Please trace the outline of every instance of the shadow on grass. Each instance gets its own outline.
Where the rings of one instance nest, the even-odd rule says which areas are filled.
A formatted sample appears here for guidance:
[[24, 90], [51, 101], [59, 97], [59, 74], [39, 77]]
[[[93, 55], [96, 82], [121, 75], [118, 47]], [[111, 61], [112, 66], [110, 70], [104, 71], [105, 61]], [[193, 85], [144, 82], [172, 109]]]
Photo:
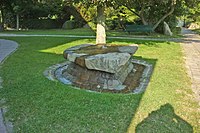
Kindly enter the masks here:
[[187, 122], [182, 119], [182, 118], [175, 114], [173, 106], [170, 104], [168, 103], [164, 105], [159, 108], [161, 109], [151, 112], [148, 117], [143, 120], [142, 122], [137, 125], [136, 129], [136, 133], [147, 133], [145, 132], [152, 133], [161, 133], [159, 132], [168, 133], [192, 133], [193, 131], [193, 129], [191, 125]]

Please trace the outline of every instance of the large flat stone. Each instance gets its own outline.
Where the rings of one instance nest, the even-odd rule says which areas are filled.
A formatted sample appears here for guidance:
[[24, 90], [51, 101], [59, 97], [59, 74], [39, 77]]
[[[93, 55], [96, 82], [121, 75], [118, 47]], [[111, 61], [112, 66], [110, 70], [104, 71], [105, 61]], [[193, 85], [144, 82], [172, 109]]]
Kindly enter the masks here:
[[71, 47], [65, 51], [73, 51], [86, 47], [93, 45], [91, 44], [82, 44], [80, 45], [79, 45]]
[[118, 48], [119, 52], [126, 53], [133, 54], [137, 51], [138, 47], [137, 45], [130, 45], [128, 46], [119, 46]]
[[67, 55], [67, 59], [72, 62], [75, 62], [76, 58], [87, 55], [88, 54], [80, 53], [82, 54], [75, 53], [71, 53]]
[[100, 54], [86, 57], [85, 60], [85, 64], [88, 69], [96, 70], [112, 73], [116, 73], [120, 71], [121, 67], [123, 67], [129, 60], [131, 56], [130, 54], [126, 53], [115, 53], [117, 52], [114, 53]]
[[80, 57], [80, 55], [86, 55], [84, 54], [79, 54], [75, 53], [75, 51], [85, 47], [91, 46], [93, 44], [81, 44], [83, 45], [79, 45], [72, 47], [71, 47], [67, 49], [63, 52], [63, 55], [65, 59], [69, 59], [71, 62], [71, 59], [73, 63], [74, 61], [76, 58], [76, 57]]
[[120, 81], [121, 81], [122, 84], [126, 79], [128, 75], [133, 69], [133, 65], [130, 61], [128, 62], [123, 66], [121, 67], [117, 73], [115, 73], [115, 77]]

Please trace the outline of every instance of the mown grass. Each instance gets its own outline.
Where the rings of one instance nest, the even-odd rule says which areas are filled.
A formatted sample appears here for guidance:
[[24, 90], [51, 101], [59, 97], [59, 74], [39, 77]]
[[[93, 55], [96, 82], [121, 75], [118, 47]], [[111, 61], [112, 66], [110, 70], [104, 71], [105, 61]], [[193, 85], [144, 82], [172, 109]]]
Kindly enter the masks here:
[[50, 29], [44, 30], [22, 30], [18, 31], [14, 30], [7, 30], [2, 32], [2, 33], [15, 34], [28, 34], [26, 35], [33, 34], [43, 35], [42, 34], [50, 35], [54, 34], [52, 35], [77, 35], [94, 36], [95, 34], [95, 33], [92, 29], [86, 28], [78, 28], [76, 29], [52, 29], [48, 30]]
[[[7, 39], [16, 40], [20, 45], [19, 49], [10, 57], [5, 61], [0, 71], [0, 76], [4, 78], [3, 87], [0, 91], [0, 98], [5, 98], [7, 102], [8, 111], [5, 116], [14, 123], [14, 130], [17, 132], [53, 132], [68, 132], [72, 133], [83, 132], [104, 132], [106, 133], [127, 132], [192, 132], [192, 127], [196, 133], [200, 131], [198, 120], [199, 121], [198, 106], [194, 99], [190, 86], [190, 81], [186, 74], [184, 66], [182, 50], [179, 44], [171, 42], [137, 41], [129, 40], [108, 40], [108, 43], [119, 44], [128, 44], [135, 43], [139, 44], [139, 49], [134, 58], [142, 59], [147, 61], [154, 65], [154, 71], [149, 85], [145, 93], [134, 95], [130, 95], [103, 93], [102, 94], [86, 92], [85, 90], [76, 90], [71, 86], [63, 84], [59, 82], [54, 82], [50, 81], [43, 76], [43, 72], [47, 67], [65, 60], [62, 56], [62, 52], [68, 47], [85, 43], [95, 43], [93, 39], [62, 38], [50, 37], [8, 37]], [[150, 128], [141, 128], [144, 126]]]

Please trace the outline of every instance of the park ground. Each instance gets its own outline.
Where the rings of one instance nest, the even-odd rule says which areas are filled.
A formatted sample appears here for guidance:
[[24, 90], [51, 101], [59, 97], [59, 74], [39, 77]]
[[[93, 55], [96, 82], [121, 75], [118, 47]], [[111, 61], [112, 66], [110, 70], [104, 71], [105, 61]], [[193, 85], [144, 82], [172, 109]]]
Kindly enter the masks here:
[[[14, 132], [104, 132], [108, 133], [125, 132], [170, 132], [179, 133], [200, 132], [200, 121], [199, 106], [196, 100], [191, 86], [192, 82], [188, 75], [185, 65], [184, 55], [181, 43], [169, 41], [166, 36], [160, 37], [168, 41], [154, 40], [142, 40], [146, 37], [133, 39], [134, 35], [128, 35], [130, 38], [123, 39], [111, 38], [107, 40], [108, 43], [117, 44], [131, 44], [135, 43], [139, 45], [139, 49], [133, 57], [137, 59], [146, 60], [154, 66], [154, 70], [148, 88], [143, 94], [131, 95], [103, 93], [102, 94], [86, 92], [87, 91], [73, 89], [73, 86], [65, 85], [59, 82], [54, 82], [50, 81], [43, 76], [44, 70], [50, 66], [65, 61], [61, 53], [67, 48], [77, 45], [87, 43], [96, 43], [94, 38], [69, 37], [43, 36], [5, 36], [0, 38], [18, 42], [19, 46], [18, 50], [9, 57], [1, 66], [0, 75], [4, 80], [0, 95], [0, 99], [6, 99], [5, 105], [8, 109], [5, 117], [14, 124]], [[59, 34], [59, 31], [45, 31], [41, 32], [35, 31], [28, 32], [24, 31], [20, 33], [12, 32], [5, 32], [5, 34], [27, 34], [31, 35], [42, 34]], [[91, 31], [81, 31], [77, 33], [77, 31], [69, 31], [75, 35], [96, 35]], [[120, 33], [110, 34], [110, 36], [118, 36]], [[150, 38], [161, 38], [157, 35], [154, 35]], [[66, 33], [61, 34], [72, 35]]]

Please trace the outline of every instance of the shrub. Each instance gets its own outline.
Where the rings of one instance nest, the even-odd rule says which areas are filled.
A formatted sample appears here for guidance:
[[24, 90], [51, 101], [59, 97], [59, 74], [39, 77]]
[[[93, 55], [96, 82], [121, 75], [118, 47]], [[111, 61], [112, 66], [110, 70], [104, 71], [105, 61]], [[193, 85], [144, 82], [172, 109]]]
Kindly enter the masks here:
[[172, 32], [175, 34], [180, 34], [181, 32], [181, 27], [176, 27], [172, 29]]

